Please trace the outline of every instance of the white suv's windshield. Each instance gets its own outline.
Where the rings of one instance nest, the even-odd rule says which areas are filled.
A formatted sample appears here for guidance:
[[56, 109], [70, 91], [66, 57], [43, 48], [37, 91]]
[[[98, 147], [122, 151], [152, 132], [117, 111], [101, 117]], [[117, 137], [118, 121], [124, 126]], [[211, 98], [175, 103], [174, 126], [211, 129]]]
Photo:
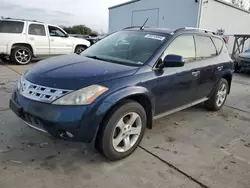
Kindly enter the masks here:
[[159, 47], [163, 44], [167, 37], [167, 35], [164, 35], [147, 32], [141, 31], [121, 31], [113, 34], [105, 38], [98, 42], [88, 49], [84, 51], [81, 55], [88, 57], [117, 63], [121, 63], [135, 65], [143, 65], [156, 51]]

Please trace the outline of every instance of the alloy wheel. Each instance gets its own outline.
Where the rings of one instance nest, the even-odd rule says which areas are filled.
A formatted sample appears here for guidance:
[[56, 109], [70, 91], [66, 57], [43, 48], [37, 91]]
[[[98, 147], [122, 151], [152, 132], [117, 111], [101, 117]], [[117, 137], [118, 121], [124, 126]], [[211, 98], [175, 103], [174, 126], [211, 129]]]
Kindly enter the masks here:
[[21, 50], [17, 50], [15, 54], [15, 58], [17, 62], [21, 64], [25, 64], [29, 63], [30, 59], [31, 61], [31, 56], [29, 52], [30, 51], [28, 51], [24, 49], [19, 49]]
[[125, 152], [132, 148], [134, 146], [138, 139], [141, 133], [142, 129], [142, 120], [140, 116], [136, 113], [134, 112], [130, 112], [125, 115], [120, 119], [115, 127], [113, 134], [112, 142], [114, 149], [118, 152]]
[[78, 53], [78, 55], [82, 53], [85, 49], [86, 48], [78, 48], [76, 52], [77, 55]]
[[220, 87], [220, 89], [218, 90], [216, 103], [219, 108], [225, 101], [227, 94], [227, 88], [226, 84], [222, 84]]

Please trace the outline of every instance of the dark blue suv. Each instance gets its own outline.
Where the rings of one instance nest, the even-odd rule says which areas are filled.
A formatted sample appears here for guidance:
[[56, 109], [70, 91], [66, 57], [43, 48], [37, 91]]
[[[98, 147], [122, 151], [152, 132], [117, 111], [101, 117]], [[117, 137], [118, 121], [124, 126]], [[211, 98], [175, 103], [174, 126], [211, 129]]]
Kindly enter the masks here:
[[233, 65], [225, 44], [222, 38], [210, 32], [194, 28], [186, 28], [175, 30], [133, 27], [114, 33], [95, 44], [80, 55], [70, 55], [51, 58], [40, 62], [25, 73], [19, 81], [10, 101], [10, 107], [27, 125], [31, 127], [59, 138], [90, 143], [94, 143], [97, 149], [105, 155], [109, 160], [119, 160], [131, 154], [139, 144], [143, 137], [146, 128], [151, 128], [153, 120], [203, 102], [208, 109], [216, 111], [221, 109], [230, 91], [233, 71]]

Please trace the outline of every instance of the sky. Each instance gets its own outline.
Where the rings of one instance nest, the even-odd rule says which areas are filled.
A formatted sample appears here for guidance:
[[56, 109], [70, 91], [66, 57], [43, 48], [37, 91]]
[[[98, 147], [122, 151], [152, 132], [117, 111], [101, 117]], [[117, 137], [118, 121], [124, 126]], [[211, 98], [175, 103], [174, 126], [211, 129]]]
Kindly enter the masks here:
[[99, 31], [107, 32], [108, 28], [108, 7], [129, 1], [130, 0], [0, 0], [0, 16], [18, 18], [36, 20], [58, 25], [63, 25], [68, 26], [78, 24], [84, 24], [92, 29]]
[[[77, 24], [83, 24], [99, 32], [107, 32], [108, 28], [108, 7], [129, 1], [130, 0], [0, 0], [0, 16], [18, 18], [28, 19], [41, 21], [52, 24], [59, 25], [69, 26]], [[250, 4], [249, 5], [250, 0], [244, 0], [246, 6], [249, 8]], [[230, 3], [233, 0], [223, 0]]]

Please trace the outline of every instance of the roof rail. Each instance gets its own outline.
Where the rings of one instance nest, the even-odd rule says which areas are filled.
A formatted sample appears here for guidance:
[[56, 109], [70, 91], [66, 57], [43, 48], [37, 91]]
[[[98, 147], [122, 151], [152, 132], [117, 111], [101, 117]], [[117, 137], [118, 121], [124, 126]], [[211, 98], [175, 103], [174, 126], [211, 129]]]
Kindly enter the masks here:
[[[143, 26], [132, 26], [124, 28], [123, 29], [123, 30], [137, 28], [141, 28]], [[144, 28], [149, 28], [151, 27], [144, 26]]]
[[131, 26], [129, 27], [123, 28], [123, 30], [128, 29], [136, 28], [140, 28], [142, 26]]
[[5, 17], [1, 17], [2, 20], [14, 20], [27, 21], [40, 23], [44, 23], [39, 21], [34, 20], [24, 19], [17, 18]]
[[215, 35], [216, 33], [212, 31], [206, 29], [191, 27], [186, 27], [184, 28], [180, 28], [174, 31], [174, 33], [185, 30], [191, 30], [200, 31], [204, 31], [206, 33], [211, 33]]

